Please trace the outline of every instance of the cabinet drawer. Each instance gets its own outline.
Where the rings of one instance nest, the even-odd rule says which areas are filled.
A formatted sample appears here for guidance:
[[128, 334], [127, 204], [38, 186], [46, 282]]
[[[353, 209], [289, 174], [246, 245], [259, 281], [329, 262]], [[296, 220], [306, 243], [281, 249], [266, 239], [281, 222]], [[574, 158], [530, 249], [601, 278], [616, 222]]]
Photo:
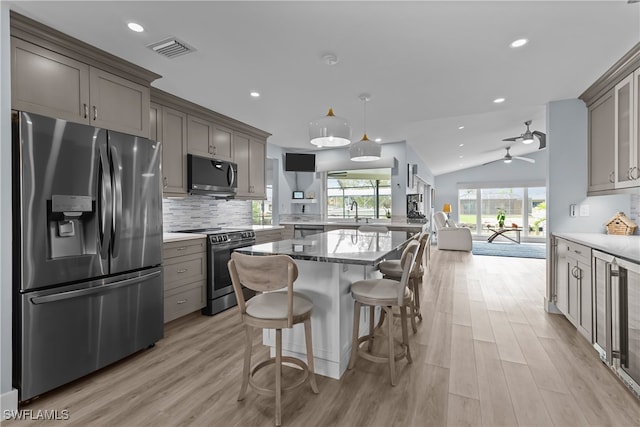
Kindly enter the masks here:
[[587, 265], [591, 265], [591, 248], [586, 246], [569, 241], [566, 242], [569, 256], [582, 262]]
[[185, 284], [199, 280], [204, 280], [206, 276], [206, 259], [204, 253], [172, 258], [164, 262], [164, 287], [165, 291]]
[[180, 292], [172, 294], [171, 291], [164, 299], [164, 322], [166, 323], [177, 318], [198, 310], [205, 306], [204, 285], [202, 282], [198, 282], [179, 288]]
[[199, 253], [204, 253], [206, 245], [206, 238], [201, 239], [185, 240], [181, 241], [163, 243], [163, 260], [167, 260], [174, 257], [194, 254]]

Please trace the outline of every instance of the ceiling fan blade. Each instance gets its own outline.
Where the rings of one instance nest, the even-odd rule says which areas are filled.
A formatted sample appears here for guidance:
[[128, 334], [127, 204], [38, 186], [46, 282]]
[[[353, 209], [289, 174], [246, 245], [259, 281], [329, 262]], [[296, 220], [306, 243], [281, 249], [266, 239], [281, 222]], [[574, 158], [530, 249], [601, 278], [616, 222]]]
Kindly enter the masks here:
[[531, 163], [535, 163], [535, 160], [533, 159], [527, 158], [525, 157], [513, 156], [513, 159], [516, 159], [525, 161]]
[[522, 139], [522, 136], [518, 136], [516, 137], [506, 138], [501, 141], [512, 141], [514, 142], [518, 140], [518, 139]]
[[505, 160], [503, 159], [505, 158], [500, 158], [502, 159], [499, 159], [487, 162], [487, 163], [482, 164], [482, 166], [483, 166], [493, 163], [501, 161]]
[[539, 149], [544, 149], [546, 146], [546, 134], [542, 132], [538, 131], [534, 131], [532, 132], [539, 140]]

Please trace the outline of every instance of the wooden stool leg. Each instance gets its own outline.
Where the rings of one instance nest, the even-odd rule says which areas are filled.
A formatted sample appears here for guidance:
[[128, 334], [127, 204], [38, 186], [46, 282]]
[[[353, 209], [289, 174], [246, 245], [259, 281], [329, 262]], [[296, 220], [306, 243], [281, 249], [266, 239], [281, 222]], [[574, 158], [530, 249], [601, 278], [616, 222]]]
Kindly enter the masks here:
[[418, 278], [412, 280], [414, 280], [413, 290], [414, 294], [414, 300], [413, 315], [418, 317], [419, 320], [422, 321], [422, 318], [420, 306], [420, 291], [422, 280], [423, 279], [416, 279]]
[[390, 378], [392, 386], [396, 385], [395, 355], [394, 346], [393, 323], [393, 315], [391, 307], [384, 307], [384, 309], [387, 313], [389, 317], [388, 326], [388, 340], [389, 362]]
[[375, 316], [375, 306], [370, 306], [369, 327], [369, 332], [370, 338], [368, 342], [368, 351], [370, 354], [373, 349], [374, 324]]
[[315, 394], [319, 394], [319, 390], [317, 386], [315, 374], [314, 361], [312, 340], [311, 327], [311, 322], [309, 318], [304, 321], [305, 336], [307, 357], [307, 363], [310, 379], [310, 383], [312, 390]]
[[377, 329], [381, 328], [384, 322], [386, 315], [386, 314], [385, 310], [381, 310], [380, 315], [380, 317], [378, 323], [375, 327]]
[[244, 364], [243, 368], [242, 381], [241, 389], [237, 400], [240, 401], [244, 399], [246, 394], [247, 388], [249, 383], [251, 363], [251, 355], [253, 338], [252, 334], [253, 328], [249, 325], [245, 325], [245, 332], [246, 336], [245, 345]]
[[352, 345], [350, 361], [347, 369], [352, 369], [354, 366], [357, 358], [358, 352], [358, 338], [359, 332], [360, 314], [361, 304], [356, 300], [354, 303], [354, 319], [352, 341]]
[[276, 351], [275, 372], [276, 377], [275, 380], [276, 385], [275, 390], [275, 402], [276, 406], [275, 411], [275, 426], [281, 426], [281, 415], [282, 379], [281, 375], [282, 367], [282, 329], [276, 329], [276, 346], [275, 353]]
[[[410, 301], [411, 317], [410, 315], [411, 320], [412, 330], [414, 334], [417, 333], [417, 327], [415, 317], [415, 297], [416, 293], [414, 289], [413, 294], [413, 298], [411, 302]], [[402, 313], [404, 312], [404, 307], [400, 307], [401, 314]], [[415, 279], [410, 279], [411, 282]], [[415, 289], [414, 285], [411, 287]]]
[[412, 364], [412, 357], [410, 351], [408, 336], [407, 317], [409, 314], [413, 319], [413, 314], [410, 307], [404, 306], [400, 308], [401, 312], [402, 333], [403, 345], [405, 349], [407, 361]]

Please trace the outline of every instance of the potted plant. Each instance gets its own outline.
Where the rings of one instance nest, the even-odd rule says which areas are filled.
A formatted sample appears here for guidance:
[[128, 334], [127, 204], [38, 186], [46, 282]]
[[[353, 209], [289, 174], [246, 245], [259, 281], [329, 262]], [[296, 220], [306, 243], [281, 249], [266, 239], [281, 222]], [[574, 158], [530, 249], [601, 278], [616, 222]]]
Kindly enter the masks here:
[[498, 210], [496, 218], [500, 229], [504, 228], [504, 224], [506, 217], [506, 212], [504, 209], [500, 208], [498, 208]]

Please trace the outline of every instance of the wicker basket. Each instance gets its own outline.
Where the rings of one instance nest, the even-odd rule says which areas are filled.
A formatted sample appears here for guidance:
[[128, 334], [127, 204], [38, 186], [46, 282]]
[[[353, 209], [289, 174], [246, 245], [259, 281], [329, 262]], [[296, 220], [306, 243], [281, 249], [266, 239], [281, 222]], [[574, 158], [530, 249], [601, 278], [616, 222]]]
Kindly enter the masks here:
[[631, 235], [636, 231], [637, 225], [622, 212], [619, 212], [605, 224], [607, 230], [607, 234], [616, 235]]

